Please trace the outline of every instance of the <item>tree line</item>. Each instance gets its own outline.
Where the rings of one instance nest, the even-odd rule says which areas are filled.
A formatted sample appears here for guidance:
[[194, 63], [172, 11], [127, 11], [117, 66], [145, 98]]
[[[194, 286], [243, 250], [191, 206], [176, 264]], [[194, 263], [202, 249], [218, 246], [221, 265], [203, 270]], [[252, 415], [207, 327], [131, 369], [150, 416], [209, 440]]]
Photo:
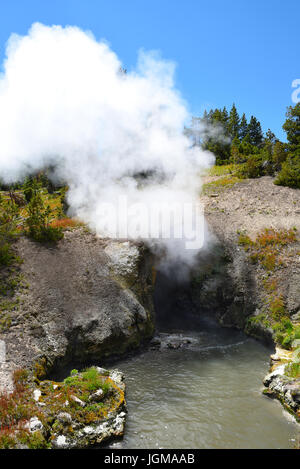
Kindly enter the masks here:
[[287, 143], [281, 142], [269, 128], [264, 136], [260, 121], [253, 115], [248, 122], [245, 113], [240, 116], [234, 103], [229, 112], [225, 107], [218, 109], [212, 109], [208, 112], [204, 111], [203, 117], [193, 117], [191, 128], [186, 128], [185, 132], [191, 139], [194, 145], [199, 145], [205, 150], [211, 151], [216, 157], [216, 165], [232, 164], [238, 165], [237, 170], [241, 176], [253, 178], [265, 175], [277, 175], [275, 183], [292, 187], [300, 188], [300, 102], [293, 107], [288, 107], [283, 128], [287, 135]]

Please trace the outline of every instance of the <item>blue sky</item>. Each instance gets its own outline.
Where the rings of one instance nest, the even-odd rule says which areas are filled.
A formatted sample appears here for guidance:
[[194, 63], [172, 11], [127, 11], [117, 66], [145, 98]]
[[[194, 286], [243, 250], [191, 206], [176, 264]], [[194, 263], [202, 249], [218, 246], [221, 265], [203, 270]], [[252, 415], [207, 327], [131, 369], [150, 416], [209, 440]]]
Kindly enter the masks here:
[[135, 66], [138, 49], [159, 50], [164, 58], [177, 62], [176, 84], [189, 106], [190, 111], [196, 115], [202, 114], [204, 108], [230, 106], [234, 101], [240, 112], [245, 112], [248, 118], [253, 114], [260, 120], [265, 131], [270, 128], [282, 139], [285, 135], [281, 129], [287, 105], [291, 105], [292, 81], [300, 77], [300, 42], [299, 38], [300, 0], [127, 0], [0, 0], [0, 61], [3, 61], [6, 41], [12, 32], [25, 34], [32, 23], [37, 21], [47, 24], [75, 25], [92, 31], [97, 39], [105, 38], [129, 70]]

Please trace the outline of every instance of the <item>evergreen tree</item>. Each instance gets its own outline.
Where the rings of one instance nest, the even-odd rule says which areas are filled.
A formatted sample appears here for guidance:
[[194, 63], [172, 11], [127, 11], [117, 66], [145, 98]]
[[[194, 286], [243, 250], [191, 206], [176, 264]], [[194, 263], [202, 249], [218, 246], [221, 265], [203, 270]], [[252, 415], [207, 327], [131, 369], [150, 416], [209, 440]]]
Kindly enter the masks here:
[[206, 110], [205, 110], [203, 114], [202, 120], [205, 122], [208, 122], [208, 114]]
[[295, 107], [290, 106], [287, 111], [286, 115], [287, 119], [283, 125], [283, 128], [287, 134], [287, 139], [289, 143], [289, 150], [292, 152], [300, 148], [300, 102], [294, 106]]
[[273, 182], [278, 185], [291, 187], [300, 189], [300, 151], [298, 154], [290, 155], [285, 162], [283, 162], [281, 171], [279, 173], [277, 179]]
[[235, 137], [239, 137], [240, 127], [240, 120], [235, 104], [233, 103], [230, 113], [228, 121], [228, 133], [231, 137], [233, 140]]
[[255, 154], [259, 152], [259, 149], [255, 146], [251, 144], [249, 134], [247, 134], [240, 144], [239, 147], [239, 152], [243, 155], [248, 156], [252, 154]]
[[241, 157], [239, 150], [240, 142], [238, 138], [239, 137], [235, 137], [232, 142], [231, 145], [231, 149], [230, 151], [231, 157], [230, 159], [232, 163], [236, 164], [240, 162], [240, 155]]
[[269, 141], [270, 143], [275, 144], [275, 143], [277, 140], [277, 139], [274, 133], [269, 129], [268, 130], [266, 133], [266, 136], [265, 141]]
[[242, 140], [246, 137], [248, 129], [248, 125], [247, 120], [244, 112], [243, 114], [240, 123], [240, 129], [239, 136], [240, 140]]
[[282, 164], [286, 159], [287, 157], [286, 144], [283, 143], [279, 141], [276, 141], [274, 145], [272, 157], [275, 170], [279, 170], [280, 169]]
[[261, 145], [263, 141], [263, 135], [260, 122], [253, 116], [251, 116], [247, 131], [248, 134], [250, 139], [250, 143], [255, 146], [261, 146]]
[[[288, 151], [282, 164], [282, 168], [277, 177], [275, 184], [297, 188], [300, 188], [300, 102], [293, 107], [291, 105], [287, 111], [286, 116], [287, 118], [282, 128], [286, 131], [288, 143], [287, 147]], [[279, 155], [283, 158], [283, 152]]]
[[208, 126], [205, 130], [203, 137], [202, 146], [204, 149], [209, 151], [215, 154], [216, 158], [216, 164], [223, 164], [229, 161], [230, 153], [230, 144], [227, 138], [227, 131], [228, 113], [225, 107], [222, 109], [218, 109], [211, 110], [207, 113], [205, 112], [203, 116], [203, 120]]
[[227, 136], [228, 134], [228, 125], [229, 117], [228, 112], [225, 106], [222, 111], [222, 121], [224, 129], [224, 132]]
[[217, 123], [223, 125], [225, 124], [223, 111], [220, 109], [215, 109], [212, 115], [212, 121], [215, 125]]
[[269, 161], [272, 161], [273, 156], [274, 146], [277, 140], [275, 135], [269, 128], [267, 132], [266, 131], [266, 136], [264, 140], [263, 148], [262, 153], [265, 159]]

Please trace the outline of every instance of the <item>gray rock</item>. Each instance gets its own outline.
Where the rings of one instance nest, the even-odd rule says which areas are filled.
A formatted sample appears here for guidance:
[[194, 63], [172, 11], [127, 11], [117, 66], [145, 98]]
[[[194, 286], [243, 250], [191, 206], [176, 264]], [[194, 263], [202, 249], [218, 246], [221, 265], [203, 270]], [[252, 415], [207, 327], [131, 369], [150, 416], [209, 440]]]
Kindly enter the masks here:
[[[148, 250], [140, 244], [110, 240], [103, 240], [81, 228], [65, 233], [64, 239], [53, 249], [32, 242], [26, 238], [21, 238], [17, 244], [18, 254], [24, 261], [20, 267], [21, 273], [29, 284], [29, 288], [24, 293], [20, 292], [20, 311], [15, 313], [22, 316], [22, 333], [13, 327], [5, 333], [7, 363], [13, 362], [16, 367], [31, 367], [38, 358], [45, 359], [45, 371], [49, 371], [54, 363], [67, 355], [80, 360], [101, 360], [112, 354], [124, 354], [127, 350], [138, 347], [142, 341], [152, 337], [154, 330], [154, 319], [152, 271], [152, 256]], [[38, 333], [31, 333], [37, 327], [43, 329], [43, 333], [37, 328]]]
[[33, 433], [37, 431], [42, 431], [43, 429], [43, 425], [41, 421], [36, 417], [32, 417], [29, 422], [29, 424], [28, 426], [31, 433]]
[[55, 449], [66, 449], [71, 447], [70, 442], [64, 435], [58, 435], [52, 442], [52, 447]]
[[123, 383], [124, 379], [124, 375], [121, 371], [117, 370], [112, 370], [109, 375], [111, 379], [117, 383], [119, 385]]
[[295, 339], [292, 343], [292, 348], [296, 348], [300, 347], [300, 339]]
[[97, 370], [99, 374], [104, 375], [109, 375], [109, 371], [108, 370], [101, 367], [96, 367]]
[[299, 311], [292, 315], [291, 318], [294, 322], [299, 322], [300, 320], [300, 309]]
[[300, 273], [296, 273], [292, 274], [289, 280], [289, 286], [287, 300], [287, 307], [288, 309], [291, 313], [295, 313], [299, 311], [300, 307]]
[[285, 365], [281, 365], [277, 367], [276, 368], [273, 372], [272, 372], [266, 375], [266, 376], [263, 381], [264, 385], [267, 387], [269, 387], [273, 381], [275, 381], [276, 378], [281, 377], [284, 375]]
[[80, 399], [77, 397], [73, 395], [71, 395], [70, 398], [71, 399], [82, 407], [85, 407], [86, 406], [85, 402], [84, 402]]
[[102, 389], [98, 389], [98, 390], [89, 396], [89, 401], [94, 402], [98, 402], [102, 401], [102, 400], [104, 396], [104, 391]]
[[70, 414], [66, 412], [60, 412], [57, 416], [57, 420], [64, 425], [70, 425], [72, 422], [72, 418]]
[[33, 391], [34, 399], [37, 403], [38, 402], [41, 395], [41, 391], [38, 389], [36, 389]]

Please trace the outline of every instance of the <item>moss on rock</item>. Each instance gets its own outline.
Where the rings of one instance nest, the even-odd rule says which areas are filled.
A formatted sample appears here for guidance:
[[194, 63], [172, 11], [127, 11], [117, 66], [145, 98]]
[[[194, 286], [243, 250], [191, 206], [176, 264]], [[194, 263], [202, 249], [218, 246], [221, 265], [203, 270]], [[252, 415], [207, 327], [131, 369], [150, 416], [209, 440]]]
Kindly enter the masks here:
[[125, 388], [122, 374], [115, 370], [110, 372], [99, 367], [92, 367], [80, 372], [73, 370], [70, 376], [62, 382], [47, 380], [40, 381], [25, 370], [17, 370], [14, 377], [15, 388], [14, 393], [0, 396], [0, 448], [57, 448], [86, 447], [100, 443], [109, 438], [123, 435], [126, 415]]

